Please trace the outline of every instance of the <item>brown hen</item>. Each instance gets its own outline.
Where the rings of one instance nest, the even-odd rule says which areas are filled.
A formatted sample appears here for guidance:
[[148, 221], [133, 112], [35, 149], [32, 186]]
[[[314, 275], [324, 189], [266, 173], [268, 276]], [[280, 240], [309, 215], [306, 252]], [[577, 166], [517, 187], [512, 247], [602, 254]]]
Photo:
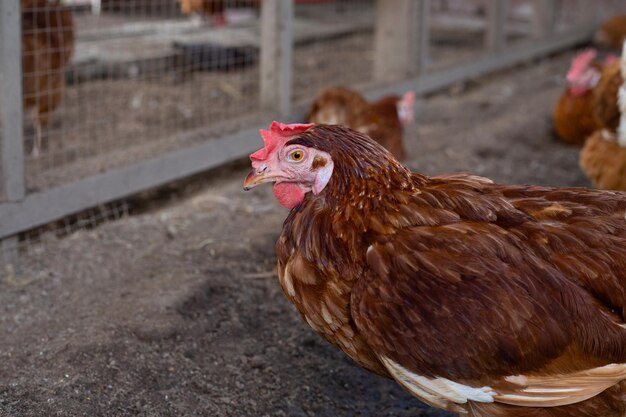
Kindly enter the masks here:
[[626, 38], [626, 15], [617, 15], [606, 20], [596, 32], [594, 36], [594, 39], [597, 44], [601, 46], [611, 48], [615, 50], [621, 50], [623, 42]]
[[484, 178], [462, 174], [432, 177], [409, 171], [388, 152], [364, 134], [339, 126], [273, 124], [269, 131], [262, 131], [265, 147], [251, 155], [253, 169], [244, 182], [246, 190], [264, 182], [274, 182], [274, 193], [280, 202], [291, 209], [277, 243], [279, 279], [286, 296], [315, 331], [368, 370], [393, 378], [411, 394], [434, 406], [473, 417], [623, 417], [626, 412], [626, 193], [583, 189], [501, 185]]
[[582, 145], [589, 136], [600, 126], [594, 115], [593, 106], [593, 91], [601, 77], [602, 63], [596, 61], [597, 52], [591, 48], [576, 55], [573, 60], [566, 76], [567, 87], [555, 105], [553, 113], [554, 127], [558, 137], [567, 143]]
[[307, 119], [309, 123], [324, 124], [335, 124], [345, 126], [366, 134], [372, 138], [388, 150], [397, 158], [403, 160], [406, 154], [403, 139], [403, 133], [404, 127], [413, 121], [415, 95], [411, 92], [406, 93], [404, 97], [394, 96], [386, 96], [370, 104], [362, 95], [355, 91], [341, 87], [330, 87], [323, 90], [318, 94], [310, 108]]
[[225, 0], [177, 0], [180, 5], [182, 13], [186, 15], [194, 14], [198, 14], [209, 17], [211, 19], [211, 23], [217, 27], [222, 27], [227, 24], [226, 13], [226, 5], [233, 8], [244, 6], [250, 6], [254, 2], [251, 0], [229, 0], [228, 2]]
[[74, 26], [71, 12], [58, 1], [54, 0], [21, 0], [22, 14], [22, 60], [23, 82], [23, 97], [25, 110], [34, 112], [35, 124], [35, 139], [32, 152], [35, 156], [39, 153], [41, 146], [42, 128], [48, 125], [51, 113], [59, 106], [62, 100], [65, 86], [65, 69], [71, 58], [74, 46]]
[[623, 80], [620, 69], [620, 60], [617, 59], [604, 67], [600, 78], [597, 85], [593, 91], [592, 109], [596, 122], [600, 128], [607, 129], [612, 132], [616, 132], [620, 118], [620, 111], [618, 105], [618, 93], [619, 89], [623, 83]]
[[590, 179], [596, 188], [612, 190], [619, 190], [626, 191], [626, 147], [620, 146], [614, 133], [604, 130], [597, 130], [586, 142], [580, 157], [580, 163], [589, 179]]
[[594, 107], [596, 119], [602, 128], [594, 133], [586, 142], [580, 153], [580, 166], [596, 188], [626, 191], [626, 126], [622, 126], [626, 121], [621, 115], [626, 112], [626, 100], [617, 98], [621, 95], [626, 97], [624, 90], [624, 77], [626, 70], [626, 55], [622, 54], [621, 63], [618, 61], [608, 66], [604, 69], [602, 77], [594, 92]]

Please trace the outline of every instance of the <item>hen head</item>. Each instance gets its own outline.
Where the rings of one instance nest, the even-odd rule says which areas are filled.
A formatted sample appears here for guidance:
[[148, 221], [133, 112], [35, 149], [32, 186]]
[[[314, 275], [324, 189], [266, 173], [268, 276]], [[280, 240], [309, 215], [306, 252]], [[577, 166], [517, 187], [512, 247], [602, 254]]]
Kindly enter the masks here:
[[318, 194], [325, 188], [331, 177], [334, 165], [331, 156], [326, 152], [299, 144], [291, 143], [293, 138], [311, 128], [314, 124], [285, 124], [273, 122], [268, 130], [260, 130], [264, 143], [264, 147], [250, 155], [252, 170], [244, 181], [244, 188], [248, 190], [262, 183], [274, 182], [273, 191], [275, 196], [282, 205], [291, 209], [302, 202], [307, 192]]
[[248, 190], [262, 183], [274, 183], [273, 190], [275, 196], [282, 205], [290, 209], [303, 202], [308, 192], [316, 196], [326, 189], [325, 195], [343, 203], [363, 194], [363, 190], [382, 189], [390, 187], [392, 183], [400, 188], [405, 188], [409, 182], [410, 172], [397, 161], [388, 151], [365, 134], [338, 125], [284, 124], [273, 122], [269, 130], [260, 130], [265, 146], [251, 155], [252, 169], [244, 181], [244, 189]]
[[570, 93], [575, 96], [579, 96], [594, 88], [600, 80], [601, 74], [599, 70], [594, 65], [594, 61], [598, 53], [593, 49], [587, 49], [574, 57], [570, 68], [567, 73], [566, 78], [569, 88]]

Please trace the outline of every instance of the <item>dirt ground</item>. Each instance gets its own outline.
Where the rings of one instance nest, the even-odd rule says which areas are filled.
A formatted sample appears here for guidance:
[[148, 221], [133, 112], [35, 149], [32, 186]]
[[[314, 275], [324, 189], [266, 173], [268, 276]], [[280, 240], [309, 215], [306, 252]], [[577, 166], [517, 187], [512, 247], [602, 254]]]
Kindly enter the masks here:
[[[269, 186], [244, 193], [240, 185], [247, 170], [244, 163], [201, 176], [157, 208], [60, 239], [48, 238], [25, 255], [23, 268], [16, 272], [7, 267], [0, 279], [0, 416], [329, 416], [447, 416], [410, 397], [391, 381], [367, 373], [351, 363], [340, 351], [322, 341], [302, 321], [282, 294], [273, 271], [275, 263], [274, 245], [286, 213], [274, 200]], [[578, 150], [553, 139], [549, 112], [562, 88], [562, 78], [572, 53], [568, 53], [468, 83], [460, 84], [421, 103], [417, 124], [407, 133], [408, 166], [429, 174], [466, 170], [501, 181], [561, 186], [584, 186], [588, 184], [577, 165]]]

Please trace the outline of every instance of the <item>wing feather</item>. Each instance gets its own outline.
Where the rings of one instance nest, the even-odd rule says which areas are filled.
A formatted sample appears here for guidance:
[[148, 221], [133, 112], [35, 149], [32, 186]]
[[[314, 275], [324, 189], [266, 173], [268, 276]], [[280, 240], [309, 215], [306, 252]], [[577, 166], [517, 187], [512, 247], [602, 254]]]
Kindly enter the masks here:
[[464, 222], [453, 225], [406, 229], [368, 248], [366, 255], [368, 269], [353, 289], [351, 303], [352, 315], [359, 331], [393, 377], [407, 390], [432, 405], [458, 412], [466, 402], [491, 402], [530, 407], [550, 407], [577, 403], [593, 397], [626, 378], [626, 332], [610, 304], [599, 298], [541, 257], [527, 250], [517, 236], [494, 225]]

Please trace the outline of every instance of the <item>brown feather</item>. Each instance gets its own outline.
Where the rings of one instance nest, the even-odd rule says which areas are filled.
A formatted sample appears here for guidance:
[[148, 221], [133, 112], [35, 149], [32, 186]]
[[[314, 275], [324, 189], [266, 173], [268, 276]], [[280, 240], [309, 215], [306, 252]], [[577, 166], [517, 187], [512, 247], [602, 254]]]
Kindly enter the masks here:
[[188, 15], [194, 13], [200, 13], [209, 16], [222, 13], [225, 11], [226, 5], [224, 0], [176, 0], [180, 3], [182, 14]]
[[608, 19], [603, 23], [594, 36], [594, 40], [600, 45], [621, 51], [623, 42], [626, 37], [626, 15], [617, 15]]
[[397, 96], [386, 96], [373, 103], [368, 103], [363, 96], [355, 91], [340, 87], [329, 87], [319, 93], [312, 104], [307, 117], [308, 122], [319, 124], [333, 124], [345, 126], [366, 134], [387, 149], [398, 159], [403, 159], [406, 154], [402, 138], [403, 134], [403, 128], [397, 113], [397, 103], [401, 98]]
[[34, 109], [39, 123], [45, 127], [48, 123], [50, 113], [58, 107], [62, 99], [65, 86], [65, 68], [68, 64], [72, 55], [74, 46], [74, 26], [71, 12], [57, 1], [49, 0], [21, 0], [22, 14], [22, 60], [24, 109]]
[[626, 148], [620, 146], [617, 141], [615, 135], [607, 131], [602, 131], [598, 130], [587, 141], [581, 151], [580, 156], [580, 165], [595, 187], [603, 189], [626, 191]]
[[592, 99], [594, 94], [591, 90], [582, 95], [578, 96], [572, 95], [567, 89], [560, 97], [553, 111], [554, 127], [557, 134], [564, 142], [578, 145], [582, 145], [585, 141], [593, 132], [599, 128], [599, 124], [594, 116]]
[[620, 70], [620, 61], [617, 60], [604, 68], [599, 82], [593, 91], [593, 100], [592, 105], [595, 119], [597, 124], [602, 128], [607, 129], [612, 132], [616, 132], [620, 118], [620, 112], [618, 104], [618, 92], [623, 82]]

